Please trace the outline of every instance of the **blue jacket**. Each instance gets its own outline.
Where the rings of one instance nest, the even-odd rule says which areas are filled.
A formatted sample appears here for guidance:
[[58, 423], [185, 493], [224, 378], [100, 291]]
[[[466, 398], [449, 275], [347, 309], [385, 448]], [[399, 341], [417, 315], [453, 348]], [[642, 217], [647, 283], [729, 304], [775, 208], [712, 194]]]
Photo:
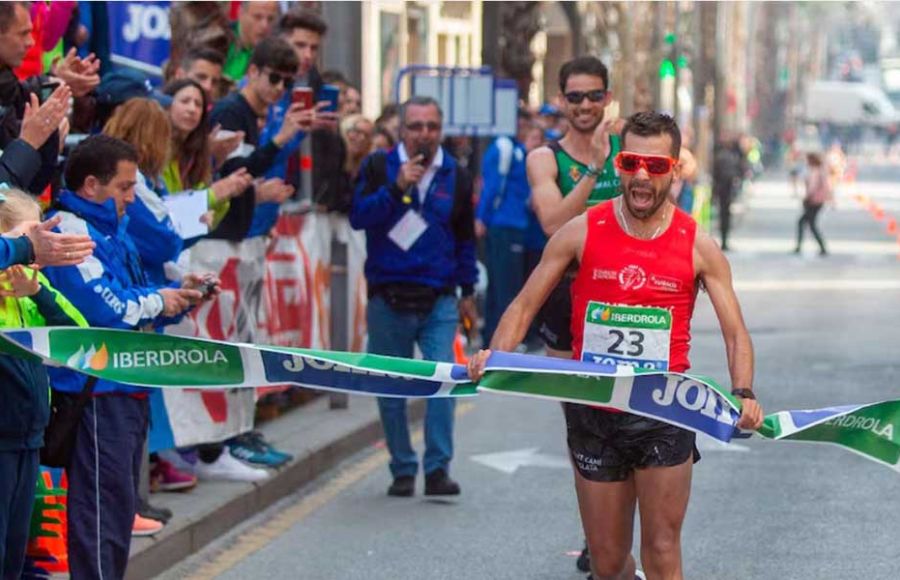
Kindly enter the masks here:
[[488, 227], [503, 227], [524, 230], [528, 228], [530, 187], [527, 180], [525, 159], [526, 153], [524, 146], [517, 141], [508, 137], [499, 137], [486, 149], [482, 162], [483, 187], [475, 216]]
[[175, 229], [166, 207], [162, 201], [162, 195], [166, 195], [165, 186], [159, 194], [146, 177], [138, 172], [135, 194], [135, 201], [128, 206], [126, 211], [128, 218], [127, 234], [134, 243], [139, 253], [142, 263], [150, 281], [155, 285], [164, 286], [169, 282], [165, 274], [164, 264], [177, 260], [184, 246], [184, 241]]
[[[51, 211], [50, 216], [59, 213], [63, 218], [57, 230], [64, 233], [88, 234], [96, 244], [93, 255], [79, 265], [48, 267], [44, 271], [51, 284], [66, 296], [85, 317], [91, 326], [135, 330], [162, 320], [163, 302], [158, 286], [150, 283], [142, 267], [139, 255], [134, 243], [127, 233], [129, 219], [127, 215], [119, 221], [113, 199], [100, 204], [86, 200], [65, 189], [58, 198], [59, 210]], [[52, 388], [66, 392], [80, 392], [87, 376], [69, 370], [51, 367], [49, 371]], [[147, 389], [101, 379], [95, 386], [95, 393], [126, 393], [147, 392]]]
[[[443, 289], [461, 286], [464, 295], [471, 294], [477, 278], [474, 237], [474, 210], [472, 202], [472, 182], [467, 172], [445, 151], [442, 164], [435, 174], [433, 183], [421, 207], [418, 196], [413, 195], [409, 204], [403, 202], [404, 193], [394, 184], [400, 166], [399, 151], [395, 148], [388, 153], [374, 153], [365, 159], [357, 180], [349, 220], [353, 229], [365, 229], [367, 236], [367, 254], [365, 273], [369, 287], [387, 283], [408, 282]], [[388, 233], [409, 210], [419, 212], [429, 226], [406, 252], [389, 238]]]
[[[281, 204], [273, 202], [266, 202], [255, 206], [252, 222], [247, 237], [253, 237], [268, 234], [277, 221]], [[265, 179], [279, 177], [288, 181], [288, 162], [291, 157], [297, 154], [301, 141], [305, 138], [305, 133], [301, 131], [282, 147], [276, 156], [274, 162], [264, 174]], [[269, 107], [265, 126], [260, 134], [260, 142], [265, 143], [271, 141], [281, 128], [286, 110], [292, 103], [292, 96], [291, 91], [285, 91], [282, 99], [277, 103]]]

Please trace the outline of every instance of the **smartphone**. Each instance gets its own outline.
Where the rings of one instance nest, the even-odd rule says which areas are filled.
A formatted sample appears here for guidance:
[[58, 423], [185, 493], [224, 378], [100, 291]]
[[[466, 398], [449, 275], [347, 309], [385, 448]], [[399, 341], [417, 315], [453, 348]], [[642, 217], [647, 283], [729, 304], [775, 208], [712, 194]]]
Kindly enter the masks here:
[[303, 110], [314, 107], [313, 96], [313, 90], [309, 87], [294, 87], [292, 90], [292, 103], [298, 103], [302, 104]]
[[322, 86], [319, 96], [319, 100], [324, 101], [328, 101], [329, 104], [321, 110], [327, 112], [337, 112], [340, 93], [340, 88], [334, 85], [327, 84]]

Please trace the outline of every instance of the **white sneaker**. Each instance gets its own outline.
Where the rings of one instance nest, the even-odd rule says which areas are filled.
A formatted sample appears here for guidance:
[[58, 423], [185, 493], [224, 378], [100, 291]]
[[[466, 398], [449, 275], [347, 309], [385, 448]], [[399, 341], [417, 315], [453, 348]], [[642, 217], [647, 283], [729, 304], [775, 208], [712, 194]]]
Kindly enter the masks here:
[[209, 464], [199, 460], [195, 467], [197, 477], [202, 480], [218, 480], [252, 482], [262, 481], [270, 477], [269, 472], [264, 469], [260, 469], [249, 466], [231, 455], [226, 447], [215, 462]]

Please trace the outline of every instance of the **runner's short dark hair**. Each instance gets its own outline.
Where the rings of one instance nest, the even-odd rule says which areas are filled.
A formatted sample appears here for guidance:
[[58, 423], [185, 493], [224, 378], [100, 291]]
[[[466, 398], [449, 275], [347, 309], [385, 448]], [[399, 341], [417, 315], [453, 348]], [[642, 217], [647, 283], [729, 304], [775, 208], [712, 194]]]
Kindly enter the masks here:
[[675, 160], [679, 158], [681, 146], [681, 135], [680, 130], [674, 118], [666, 114], [655, 111], [637, 112], [628, 118], [621, 134], [622, 147], [625, 147], [626, 138], [629, 133], [644, 137], [650, 137], [665, 134], [669, 135], [672, 142], [671, 155]]
[[298, 28], [311, 31], [323, 36], [327, 33], [327, 25], [323, 19], [317, 14], [307, 9], [295, 9], [287, 12], [281, 17], [278, 23], [278, 29], [281, 34], [290, 34], [293, 30]]
[[66, 187], [72, 191], [76, 191], [82, 187], [88, 176], [94, 176], [105, 186], [116, 174], [119, 161], [129, 161], [138, 164], [138, 155], [136, 149], [130, 144], [122, 140], [102, 134], [97, 134], [89, 137], [80, 142], [70, 153], [66, 167], [65, 176]]
[[586, 75], [599, 77], [603, 82], [605, 90], [609, 90], [609, 75], [607, 67], [598, 58], [591, 56], [582, 56], [571, 60], [563, 64], [559, 73], [559, 84], [561, 92], [565, 92], [565, 88], [569, 77], [573, 75]]
[[219, 66], [224, 66], [225, 59], [219, 51], [208, 47], [202, 46], [192, 48], [186, 53], [181, 60], [181, 67], [185, 69], [189, 68], [192, 63], [199, 60], [207, 61]]
[[260, 69], [266, 67], [274, 71], [295, 74], [299, 64], [296, 54], [292, 46], [282, 38], [277, 36], [271, 36], [264, 39], [256, 45], [252, 53], [249, 64], [254, 65]]

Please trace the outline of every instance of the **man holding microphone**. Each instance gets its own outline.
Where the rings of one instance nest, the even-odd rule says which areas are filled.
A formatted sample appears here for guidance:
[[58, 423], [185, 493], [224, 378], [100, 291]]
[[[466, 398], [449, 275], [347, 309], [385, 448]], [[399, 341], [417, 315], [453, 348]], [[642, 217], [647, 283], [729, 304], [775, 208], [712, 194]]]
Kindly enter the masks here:
[[[355, 189], [350, 221], [353, 228], [367, 231], [367, 256], [365, 272], [369, 288], [367, 319], [370, 353], [411, 358], [417, 343], [426, 360], [453, 362], [453, 342], [459, 320], [471, 331], [477, 316], [473, 294], [477, 278], [471, 177], [440, 145], [442, 133], [442, 111], [434, 98], [411, 97], [401, 108], [401, 143], [388, 153], [376, 153], [365, 159]], [[460, 486], [448, 476], [453, 452], [452, 438], [454, 402], [451, 398], [429, 399], [425, 422], [425, 450], [423, 461], [426, 495], [459, 495]], [[378, 398], [379, 409], [391, 459], [390, 468], [394, 480], [387, 494], [406, 498], [414, 494], [418, 462], [410, 441], [405, 398]]]

